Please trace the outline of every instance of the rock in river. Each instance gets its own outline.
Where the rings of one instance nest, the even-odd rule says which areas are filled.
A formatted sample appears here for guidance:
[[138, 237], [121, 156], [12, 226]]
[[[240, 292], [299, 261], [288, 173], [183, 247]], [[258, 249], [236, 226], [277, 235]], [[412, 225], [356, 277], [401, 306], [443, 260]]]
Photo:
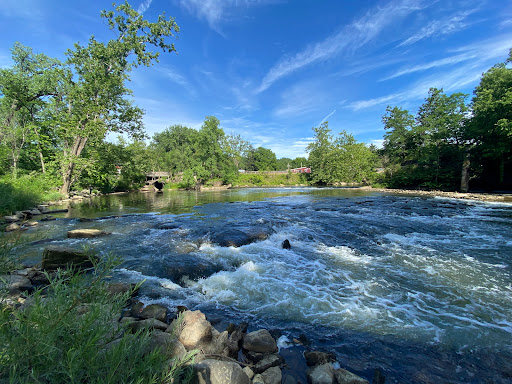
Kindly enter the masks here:
[[90, 257], [86, 252], [72, 248], [57, 246], [49, 246], [43, 251], [42, 266], [43, 270], [55, 270], [59, 268], [65, 268], [72, 265], [76, 267], [85, 268], [93, 268], [93, 263]]
[[67, 232], [67, 237], [70, 238], [92, 238], [96, 237], [110, 234], [110, 233], [102, 231], [98, 229], [76, 229]]

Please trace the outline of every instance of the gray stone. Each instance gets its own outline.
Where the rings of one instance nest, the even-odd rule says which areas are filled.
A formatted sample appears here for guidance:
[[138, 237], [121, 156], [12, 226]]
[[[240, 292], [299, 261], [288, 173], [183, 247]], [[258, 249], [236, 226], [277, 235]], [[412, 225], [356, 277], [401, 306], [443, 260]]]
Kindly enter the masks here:
[[170, 358], [181, 358], [186, 354], [186, 350], [184, 346], [180, 343], [176, 337], [168, 333], [156, 330], [151, 334], [150, 345], [150, 350], [155, 350], [153, 349], [159, 348], [164, 355]]
[[9, 275], [0, 275], [0, 289], [7, 289], [11, 293], [22, 291], [29, 291], [33, 289], [31, 281], [27, 277], [14, 274]]
[[335, 384], [335, 374], [334, 369], [331, 364], [327, 363], [322, 365], [318, 365], [307, 370], [307, 375], [308, 381], [312, 384]]
[[250, 351], [264, 353], [273, 353], [279, 351], [276, 342], [267, 330], [262, 329], [257, 331], [251, 332], [245, 335], [243, 341], [243, 349]]
[[19, 225], [15, 223], [10, 223], [10, 224], [6, 226], [5, 230], [6, 232], [10, 232], [15, 231], [21, 229], [20, 225]]
[[243, 368], [243, 370], [246, 374], [251, 381], [255, 375], [255, 374], [251, 368], [247, 366]]
[[164, 306], [159, 304], [151, 304], [143, 308], [139, 316], [140, 318], [145, 319], [154, 318], [162, 322], [166, 322], [168, 311], [167, 307]]
[[226, 331], [220, 333], [212, 327], [212, 340], [208, 342], [199, 344], [197, 349], [200, 349], [202, 353], [207, 354], [219, 355], [228, 357], [229, 355], [227, 344], [228, 338], [228, 332]]
[[25, 227], [33, 227], [38, 225], [38, 222], [36, 221], [29, 221], [31, 222], [26, 222], [22, 225]]
[[231, 333], [228, 329], [229, 334], [230, 332], [229, 338], [227, 343], [229, 351], [229, 356], [236, 359], [238, 356], [239, 351], [242, 345], [243, 336], [247, 330], [248, 324], [244, 322], [235, 327], [233, 323], [231, 328], [232, 329]]
[[92, 238], [106, 235], [111, 234], [98, 229], [76, 229], [67, 232], [67, 237], [70, 238]]
[[[187, 350], [194, 349], [201, 344], [205, 344], [211, 341], [212, 337], [212, 326], [206, 319], [205, 315], [199, 311], [186, 311], [182, 313], [180, 328], [178, 336], [179, 341], [184, 345]], [[173, 328], [172, 323], [168, 330], [168, 332]]]
[[272, 367], [261, 373], [261, 375], [265, 384], [281, 384], [282, 378], [282, 373], [280, 368], [278, 367]]
[[94, 264], [86, 252], [76, 249], [58, 246], [47, 246], [43, 252], [42, 265], [42, 269], [51, 271], [60, 268], [66, 268], [72, 266], [82, 268], [92, 268]]
[[[137, 331], [146, 329], [151, 330], [156, 329], [164, 331], [167, 329], [168, 325], [156, 319], [150, 318], [152, 319], [148, 319], [132, 322], [128, 324], [128, 328], [132, 330], [132, 332], [137, 332]], [[127, 318], [122, 318], [125, 319]]]
[[249, 351], [245, 351], [244, 354], [247, 359], [248, 360], [253, 363], [255, 364], [256, 363], [263, 359], [263, 358], [268, 354], [264, 353]]
[[307, 351], [303, 353], [306, 360], [307, 365], [310, 366], [323, 365], [323, 364], [332, 362], [336, 361], [336, 356], [332, 353], [328, 353], [316, 351]]
[[21, 217], [17, 215], [12, 215], [8, 216], [4, 216], [3, 219], [6, 222], [11, 223], [16, 222], [21, 220], [22, 216]]
[[247, 375], [237, 363], [207, 359], [198, 363], [193, 366], [196, 374], [192, 382], [194, 384], [250, 384], [250, 381]]
[[280, 366], [284, 361], [284, 360], [280, 355], [276, 354], [272, 354], [266, 356], [257, 363], [254, 367], [254, 372], [257, 373], [261, 373], [272, 367]]
[[366, 380], [344, 369], [340, 368], [335, 371], [335, 376], [338, 384], [368, 384], [370, 383]]
[[252, 384], [265, 384], [265, 383], [261, 374], [256, 374], [253, 378], [252, 380]]
[[130, 297], [136, 296], [137, 292], [138, 291], [134, 291], [136, 285], [131, 283], [119, 282], [115, 282], [117, 283], [109, 283], [106, 288], [110, 295], [112, 296], [125, 294], [130, 293]]

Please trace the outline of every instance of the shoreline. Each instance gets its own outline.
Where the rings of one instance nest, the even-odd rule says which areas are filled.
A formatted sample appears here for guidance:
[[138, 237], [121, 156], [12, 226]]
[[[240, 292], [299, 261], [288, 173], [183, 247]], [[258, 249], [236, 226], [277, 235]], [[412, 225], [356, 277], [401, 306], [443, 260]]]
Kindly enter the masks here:
[[466, 193], [459, 192], [433, 191], [418, 190], [398, 189], [374, 188], [370, 186], [356, 188], [360, 190], [391, 194], [420, 196], [433, 197], [438, 197], [451, 198], [463, 200], [473, 200], [491, 202], [512, 203], [512, 194], [481, 193], [470, 192]]

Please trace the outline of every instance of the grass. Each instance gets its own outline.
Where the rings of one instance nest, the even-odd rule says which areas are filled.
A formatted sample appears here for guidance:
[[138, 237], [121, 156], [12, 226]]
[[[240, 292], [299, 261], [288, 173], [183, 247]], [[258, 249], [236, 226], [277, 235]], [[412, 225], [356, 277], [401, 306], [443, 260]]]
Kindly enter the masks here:
[[[96, 264], [93, 272], [83, 272], [59, 271], [45, 290], [38, 290], [27, 299], [30, 304], [21, 309], [0, 303], [0, 379], [0, 383], [159, 383], [170, 383], [187, 382], [191, 377], [191, 370], [188, 364], [193, 361], [193, 354], [186, 355], [182, 360], [169, 358], [158, 350], [150, 349], [150, 335], [148, 331], [131, 334], [117, 321], [130, 293], [112, 296], [106, 288], [106, 279], [114, 267], [119, 264], [119, 259], [108, 255]], [[4, 259], [15, 258], [12, 246], [0, 247], [0, 253], [4, 253]]]
[[55, 188], [56, 183], [52, 178], [43, 174], [32, 173], [14, 178], [10, 175], [5, 175], [0, 178], [0, 196], [3, 196], [0, 200], [0, 215], [5, 215], [10, 214], [16, 211], [31, 208], [45, 201], [59, 200], [63, 197]]
[[239, 174], [237, 180], [232, 184], [236, 187], [241, 186], [278, 186], [283, 185], [288, 186], [292, 186], [300, 184], [308, 184], [307, 176], [303, 174], [295, 174], [291, 173], [285, 174], [272, 174], [261, 173], [257, 174]]

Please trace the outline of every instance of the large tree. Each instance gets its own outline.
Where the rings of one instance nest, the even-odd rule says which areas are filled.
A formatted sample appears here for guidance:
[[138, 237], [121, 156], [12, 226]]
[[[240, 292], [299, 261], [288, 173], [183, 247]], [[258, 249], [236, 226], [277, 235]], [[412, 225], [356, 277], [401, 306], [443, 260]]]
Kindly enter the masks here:
[[61, 112], [60, 134], [62, 138], [63, 159], [62, 164], [63, 184], [60, 192], [67, 193], [74, 179], [75, 166], [80, 163], [80, 157], [87, 142], [97, 144], [110, 132], [124, 132], [138, 139], [143, 135], [141, 118], [143, 111], [134, 106], [127, 98], [132, 92], [125, 86], [131, 70], [140, 65], [150, 66], [153, 62], [158, 61], [159, 52], [150, 49], [158, 48], [165, 52], [175, 52], [174, 44], [170, 44], [167, 39], [180, 31], [173, 18], [168, 19], [161, 14], [156, 22], [148, 22], [126, 2], [116, 7], [114, 11], [102, 11], [101, 15], [106, 21], [115, 38], [106, 42], [99, 42], [93, 35], [86, 45], [75, 44], [74, 49], [68, 50], [66, 64], [70, 70], [66, 77], [63, 96], [56, 101]]

